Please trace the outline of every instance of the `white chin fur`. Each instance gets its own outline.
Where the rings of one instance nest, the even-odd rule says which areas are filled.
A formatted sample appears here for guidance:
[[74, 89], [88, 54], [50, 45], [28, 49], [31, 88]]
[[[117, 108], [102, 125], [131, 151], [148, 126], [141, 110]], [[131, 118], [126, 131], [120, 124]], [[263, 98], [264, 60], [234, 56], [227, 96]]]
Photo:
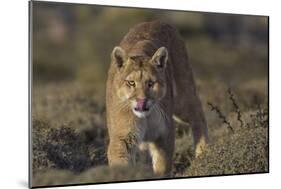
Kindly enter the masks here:
[[133, 113], [139, 118], [144, 118], [148, 116], [150, 112], [151, 111], [147, 111], [143, 112], [137, 111], [133, 109]]

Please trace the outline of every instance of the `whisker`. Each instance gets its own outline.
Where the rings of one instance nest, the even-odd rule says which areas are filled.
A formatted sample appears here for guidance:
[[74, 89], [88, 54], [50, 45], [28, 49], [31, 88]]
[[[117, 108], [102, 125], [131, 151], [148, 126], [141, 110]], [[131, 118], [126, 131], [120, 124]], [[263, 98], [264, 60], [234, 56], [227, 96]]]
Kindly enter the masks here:
[[129, 103], [125, 101], [126, 102], [123, 101], [118, 103], [117, 103], [115, 107], [114, 106], [114, 111], [122, 111], [125, 110], [128, 106], [129, 108]]
[[158, 115], [158, 123], [160, 123], [162, 117], [161, 112], [158, 105], [156, 105], [156, 111]]
[[165, 112], [163, 107], [165, 106], [160, 102], [159, 103], [159, 107], [161, 111], [163, 118], [167, 120], [168, 118], [167, 114]]

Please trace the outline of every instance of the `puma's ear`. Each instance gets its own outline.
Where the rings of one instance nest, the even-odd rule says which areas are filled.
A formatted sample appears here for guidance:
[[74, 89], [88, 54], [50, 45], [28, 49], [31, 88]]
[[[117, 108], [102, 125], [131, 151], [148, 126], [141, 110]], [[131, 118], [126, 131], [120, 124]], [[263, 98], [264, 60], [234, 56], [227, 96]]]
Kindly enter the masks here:
[[165, 68], [168, 60], [168, 50], [164, 47], [160, 47], [155, 53], [152, 58], [152, 63], [158, 67], [159, 68]]
[[125, 52], [121, 47], [117, 46], [115, 47], [114, 48], [111, 55], [112, 62], [113, 62], [118, 66], [116, 67], [121, 68], [124, 63], [126, 60], [126, 54]]

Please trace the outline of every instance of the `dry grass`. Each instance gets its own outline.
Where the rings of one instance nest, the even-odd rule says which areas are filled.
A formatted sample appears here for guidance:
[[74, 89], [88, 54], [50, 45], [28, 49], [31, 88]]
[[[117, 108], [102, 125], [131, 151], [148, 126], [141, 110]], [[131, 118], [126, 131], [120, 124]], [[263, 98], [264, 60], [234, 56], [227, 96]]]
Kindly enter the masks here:
[[116, 167], [113, 169], [111, 169], [107, 166], [100, 166], [93, 168], [91, 168], [79, 174], [76, 174], [68, 170], [49, 169], [42, 172], [35, 177], [34, 176], [33, 185], [35, 186], [58, 185], [74, 184], [93, 183], [113, 182], [116, 181], [125, 181], [155, 179], [156, 177], [152, 174], [152, 170], [148, 167], [144, 165], [137, 165], [134, 169], [127, 167]]
[[267, 128], [257, 127], [259, 128], [245, 128], [236, 130], [234, 134], [225, 134], [218, 140], [209, 146], [207, 150], [203, 155], [192, 161], [191, 165], [184, 174], [184, 176], [200, 176], [215, 175], [234, 174], [247, 173], [268, 172], [268, 143]]
[[[145, 165], [140, 165], [137, 169], [125, 168], [108, 169], [107, 165], [106, 150], [108, 140], [105, 124], [105, 117], [103, 105], [99, 99], [95, 96], [95, 91], [90, 90], [91, 88], [87, 86], [79, 86], [71, 83], [65, 84], [49, 85], [42, 88], [34, 86], [33, 94], [33, 186], [46, 185], [101, 182], [125, 180], [136, 180], [154, 178], [150, 168]], [[209, 126], [211, 142], [207, 150], [198, 158], [194, 159], [192, 140], [190, 129], [176, 124], [176, 145], [174, 157], [174, 176], [179, 177], [207, 175], [235, 174], [239, 173], [268, 172], [268, 145], [267, 141], [268, 121], [268, 113], [266, 105], [255, 104], [247, 108], [245, 104], [241, 103], [236, 93], [228, 91], [223, 84], [219, 86], [217, 91], [212, 88], [215, 94], [220, 94], [211, 96], [206, 94], [201, 97]], [[210, 85], [206, 86], [199, 85], [199, 91], [209, 89]], [[241, 86], [238, 95], [247, 94]], [[209, 100], [212, 104], [211, 108], [207, 103]], [[234, 130], [230, 133], [229, 126]], [[247, 99], [256, 98], [247, 96]], [[258, 96], [258, 93], [253, 94]]]

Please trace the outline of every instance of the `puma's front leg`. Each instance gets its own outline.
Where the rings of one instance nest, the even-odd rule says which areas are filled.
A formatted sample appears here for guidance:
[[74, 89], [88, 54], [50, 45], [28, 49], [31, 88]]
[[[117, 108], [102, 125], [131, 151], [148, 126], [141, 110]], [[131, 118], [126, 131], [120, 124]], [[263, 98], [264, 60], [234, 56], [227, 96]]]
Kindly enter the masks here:
[[130, 161], [130, 159], [128, 151], [124, 142], [120, 140], [116, 139], [117, 140], [111, 140], [109, 144], [107, 154], [109, 166], [128, 166]]
[[156, 175], [161, 176], [170, 177], [171, 175], [172, 165], [172, 161], [173, 147], [166, 144], [162, 141], [157, 141], [153, 143], [150, 143], [149, 146], [149, 150], [152, 158], [153, 170]]
[[108, 158], [109, 166], [125, 166], [134, 165], [136, 162], [136, 152], [138, 143], [136, 138], [131, 135], [130, 133], [124, 137], [115, 137], [111, 139], [108, 148]]

